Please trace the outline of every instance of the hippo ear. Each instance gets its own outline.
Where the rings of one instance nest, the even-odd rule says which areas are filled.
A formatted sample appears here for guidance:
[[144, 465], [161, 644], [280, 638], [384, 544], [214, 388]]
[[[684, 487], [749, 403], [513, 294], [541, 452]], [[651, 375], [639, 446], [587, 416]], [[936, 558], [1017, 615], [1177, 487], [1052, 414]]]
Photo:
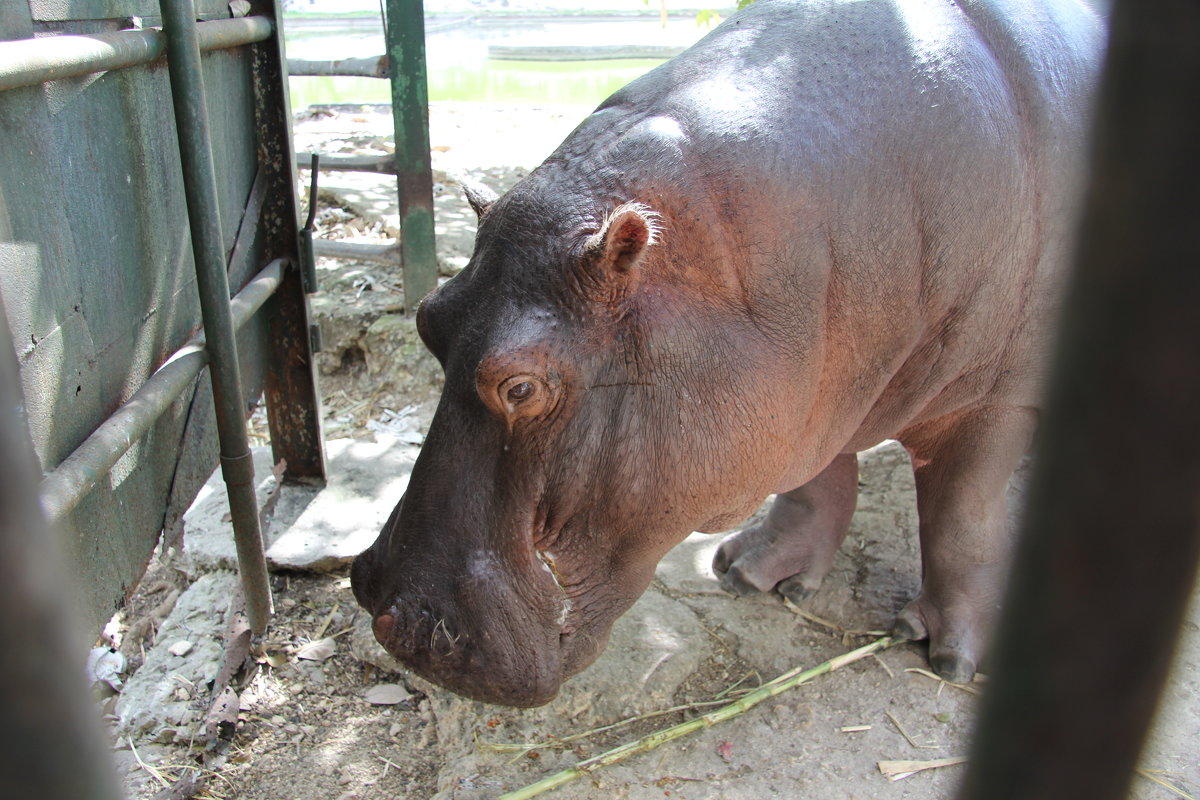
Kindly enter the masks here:
[[480, 219], [487, 210], [498, 198], [497, 193], [485, 185], [464, 177], [461, 182], [467, 201]]
[[587, 253], [608, 271], [620, 274], [628, 273], [640, 260], [648, 247], [655, 243], [659, 235], [659, 215], [641, 203], [628, 203], [617, 208], [608, 218], [600, 231], [588, 239]]

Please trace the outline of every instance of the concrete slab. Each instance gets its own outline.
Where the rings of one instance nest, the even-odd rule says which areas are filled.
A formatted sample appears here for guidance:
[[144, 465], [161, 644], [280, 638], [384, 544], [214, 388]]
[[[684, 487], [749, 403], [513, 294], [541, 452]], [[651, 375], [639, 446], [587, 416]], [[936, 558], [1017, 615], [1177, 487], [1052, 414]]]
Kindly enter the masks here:
[[[328, 571], [346, 563], [372, 543], [402, 495], [418, 451], [408, 437], [380, 434], [374, 440], [335, 439], [326, 443], [330, 479], [324, 489], [286, 485], [281, 488], [272, 513], [267, 519], [268, 563], [271, 568]], [[227, 497], [219, 471], [212, 476], [184, 518], [184, 563], [189, 571], [199, 574], [217, 569], [237, 569], [237, 563]], [[253, 448], [258, 500], [261, 508], [276, 487], [269, 447]]]
[[353, 557], [373, 543], [406, 488], [419, 448], [399, 438], [376, 434], [376, 441], [342, 439], [328, 442], [329, 479], [325, 488], [318, 493], [286, 530], [273, 540], [267, 551], [268, 564], [273, 569], [329, 571], [352, 561]]
[[[226, 490], [218, 468], [210, 477], [183, 518], [183, 552], [178, 564], [192, 575], [198, 575], [217, 570], [237, 570], [237, 560]], [[272, 455], [269, 447], [252, 448], [258, 507], [262, 507], [276, 487], [276, 481], [272, 473]], [[276, 506], [276, 517], [279, 526], [287, 525], [287, 505], [281, 508], [282, 496]], [[306, 489], [307, 496], [311, 499], [316, 490]]]

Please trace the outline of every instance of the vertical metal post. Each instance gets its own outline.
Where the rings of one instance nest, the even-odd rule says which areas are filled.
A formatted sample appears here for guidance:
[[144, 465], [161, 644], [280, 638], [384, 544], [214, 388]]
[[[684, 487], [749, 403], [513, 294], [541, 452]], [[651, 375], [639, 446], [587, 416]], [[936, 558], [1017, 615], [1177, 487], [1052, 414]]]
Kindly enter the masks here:
[[437, 269], [436, 263], [428, 117], [428, 96], [423, 9], [423, 0], [387, 0], [386, 50], [388, 55], [395, 136], [395, 165], [398, 185], [401, 234], [401, 252], [406, 312], [413, 313], [422, 299], [436, 287]]
[[[267, 372], [264, 389], [274, 463], [285, 462], [285, 483], [324, 484], [326, 473], [315, 349], [309, 299], [301, 269], [286, 270], [281, 287], [268, 307], [269, 329], [267, 334], [271, 367]], [[260, 237], [263, 259], [295, 257], [298, 246], [298, 212], [295, 189], [297, 183], [283, 35], [276, 36], [250, 48], [251, 76], [255, 100], [255, 121], [260, 168], [264, 171], [266, 188]], [[281, 29], [280, 3], [273, 0], [254, 0], [253, 13], [272, 17], [278, 35]]]
[[264, 633], [272, 608], [254, 486], [254, 472], [245, 423], [242, 386], [230, 306], [230, 295], [220, 219], [215, 168], [212, 154], [200, 53], [196, 36], [196, 19], [192, 0], [160, 0], [167, 40], [168, 63], [202, 315], [209, 349], [222, 473], [226, 483], [247, 614], [254, 635]]
[[0, 704], [5, 718], [0, 738], [0, 771], [6, 796], [59, 800], [117, 800], [120, 796], [93, 703], [84, 685], [80, 642], [85, 640], [76, 629], [78, 607], [73, 603], [58, 539], [49, 532], [37, 500], [35, 456], [19, 410], [22, 406], [18, 368], [4, 310], [0, 306], [0, 456], [5, 464], [0, 485], [0, 639], [5, 645], [0, 657]]

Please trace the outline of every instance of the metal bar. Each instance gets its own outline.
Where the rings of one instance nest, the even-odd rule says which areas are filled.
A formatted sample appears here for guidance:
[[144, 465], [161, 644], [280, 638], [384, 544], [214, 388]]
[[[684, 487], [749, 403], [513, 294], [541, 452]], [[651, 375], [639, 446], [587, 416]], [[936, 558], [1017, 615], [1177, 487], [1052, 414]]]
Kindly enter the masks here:
[[[313, 244], [313, 236], [317, 205], [320, 155], [312, 152], [310, 166], [310, 185], [308, 199], [308, 210], [305, 224], [298, 234], [298, 259], [303, 277], [303, 284], [306, 293], [316, 293], [319, 287]], [[314, 344], [312, 349], [320, 349]]]
[[205, 91], [193, 0], [160, 0], [167, 43], [168, 63], [201, 309], [206, 331], [223, 476], [226, 483], [243, 592], [251, 628], [256, 636], [264, 633], [272, 611], [263, 542], [258, 515], [252, 458], [246, 429], [242, 385], [234, 331], [220, 217], [216, 174], [211, 145]]
[[1193, 0], [1119, 0], [1114, 6], [1107, 61], [1098, 103], [1091, 168], [1076, 265], [1068, 290], [1028, 508], [1003, 609], [991, 673], [960, 797], [972, 800], [1084, 798], [1102, 800], [1125, 798], [1167, 674], [1200, 561], [1200, 423], [1200, 313], [1200, 196], [1194, 184], [1200, 169], [1200, 105], [1196, 101], [1200, 77], [1200, 6]]
[[256, 251], [262, 224], [262, 212], [266, 191], [265, 169], [260, 165], [256, 171], [255, 178], [238, 224], [238, 229], [234, 239], [234, 245], [228, 260], [228, 268], [229, 280], [232, 287], [242, 286], [250, 276], [249, 272], [259, 255]]
[[[368, 172], [387, 174], [396, 174], [395, 156], [389, 154], [381, 155], [350, 156], [322, 155], [319, 164], [319, 171], [345, 171]], [[296, 153], [296, 166], [301, 169], [310, 169], [310, 158], [308, 154]]]
[[325, 61], [302, 60], [289, 58], [287, 62], [288, 74], [292, 76], [353, 76], [385, 79], [389, 77], [388, 60], [386, 55], [361, 58], [353, 58]]
[[422, 299], [435, 288], [437, 279], [428, 116], [428, 93], [425, 54], [423, 0], [387, 0], [387, 52], [392, 70], [391, 90], [396, 149], [395, 154], [401, 234], [401, 252], [405, 305], [408, 314], [414, 312]]
[[[270, 368], [265, 375], [264, 393], [274, 463], [285, 462], [284, 482], [323, 485], [327, 470], [321, 421], [319, 384], [313, 346], [313, 324], [301, 270], [289, 270], [278, 293], [272, 301], [267, 338]], [[299, 245], [299, 215], [296, 192], [297, 177], [291, 135], [292, 126], [283, 39], [277, 36], [250, 49], [258, 159], [268, 176], [268, 191], [263, 213], [263, 257], [297, 256]], [[278, 18], [279, 2], [260, 0], [254, 6]]]
[[[192, 383], [209, 360], [203, 329], [176, 352], [119, 408], [56, 468], [44, 477], [39, 490], [42, 510], [51, 522], [62, 519], [95, 487], [97, 483]], [[282, 279], [284, 262], [277, 259], [266, 266], [231, 302], [234, 330], [240, 329], [261, 307], [277, 289]]]
[[400, 249], [398, 244], [380, 245], [321, 239], [313, 239], [313, 251], [315, 255], [323, 257], [357, 261], [367, 261], [392, 265], [396, 264]]
[[[148, 63], [158, 60], [165, 51], [165, 37], [157, 28], [90, 35], [70, 35], [50, 36], [0, 43], [0, 91]], [[200, 51], [207, 51], [235, 47], [262, 41], [271, 37], [273, 27], [269, 18], [257, 16], [201, 22], [197, 25]]]
[[[79, 581], [68, 576], [59, 537], [50, 532], [34, 496], [35, 457], [25, 424], [18, 411], [22, 405], [19, 371], [8, 324], [0, 324], [0, 451], [4, 460], [4, 478], [0, 483], [0, 637], [8, 651], [0, 660], [0, 708], [4, 709], [6, 732], [0, 752], [0, 773], [3, 777], [5, 796], [60, 800], [118, 800], [121, 796], [93, 703], [83, 679], [81, 643], [93, 637], [81, 635], [71, 589]], [[7, 318], [1, 306], [0, 318]]]
[[563, 46], [489, 45], [487, 49], [487, 58], [493, 60], [516, 61], [584, 61], [626, 59], [667, 60], [684, 52], [688, 48], [679, 46], [643, 44], [645, 45], [575, 45]]

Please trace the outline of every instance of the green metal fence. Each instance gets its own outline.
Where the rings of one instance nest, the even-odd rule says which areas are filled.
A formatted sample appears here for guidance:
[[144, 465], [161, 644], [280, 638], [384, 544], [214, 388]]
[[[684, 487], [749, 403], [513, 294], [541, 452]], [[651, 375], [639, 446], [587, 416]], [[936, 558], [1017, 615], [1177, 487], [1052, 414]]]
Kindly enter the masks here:
[[265, 398], [275, 459], [286, 461], [285, 480], [321, 482], [325, 472], [308, 306], [297, 262], [296, 179], [277, 5], [271, 0], [255, 0], [240, 18], [225, 0], [147, 0], [11, 0], [0, 5], [0, 292], [19, 361], [23, 411], [43, 477], [41, 507], [65, 538], [84, 622], [94, 630], [108, 618], [139, 578], [161, 533], [178, 534], [182, 515], [219, 459], [229, 483], [250, 616], [261, 630], [269, 610], [244, 421], [260, 397]]

